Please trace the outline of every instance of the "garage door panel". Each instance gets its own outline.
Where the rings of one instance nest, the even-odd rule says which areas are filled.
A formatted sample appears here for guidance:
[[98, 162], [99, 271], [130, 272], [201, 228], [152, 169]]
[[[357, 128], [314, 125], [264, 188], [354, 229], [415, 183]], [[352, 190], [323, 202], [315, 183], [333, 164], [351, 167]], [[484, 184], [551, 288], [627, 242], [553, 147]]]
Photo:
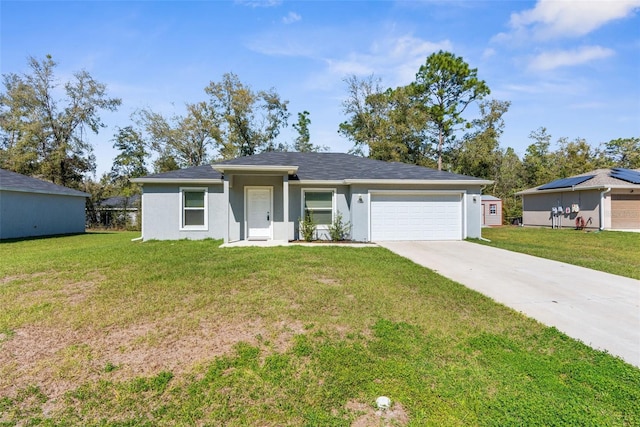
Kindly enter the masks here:
[[373, 241], [396, 240], [460, 240], [462, 236], [462, 208], [461, 195], [457, 194], [443, 195], [410, 195], [388, 194], [373, 194], [371, 201], [371, 235]]
[[613, 194], [611, 197], [611, 225], [613, 229], [640, 229], [640, 195], [626, 194]]

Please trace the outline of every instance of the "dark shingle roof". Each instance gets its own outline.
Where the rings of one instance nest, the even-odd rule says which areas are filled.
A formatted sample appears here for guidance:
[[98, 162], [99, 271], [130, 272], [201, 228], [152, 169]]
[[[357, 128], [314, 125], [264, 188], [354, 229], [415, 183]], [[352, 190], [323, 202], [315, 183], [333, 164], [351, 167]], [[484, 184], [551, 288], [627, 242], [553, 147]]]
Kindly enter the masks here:
[[123, 196], [116, 196], [105, 199], [101, 201], [98, 205], [105, 208], [123, 208], [125, 205], [129, 208], [135, 208], [137, 203], [139, 203], [140, 199], [140, 195], [135, 194], [129, 197]]
[[470, 180], [477, 179], [466, 176], [414, 165], [396, 162], [387, 162], [341, 153], [311, 153], [289, 152], [267, 152], [252, 156], [243, 157], [221, 162], [218, 164], [241, 165], [257, 165], [261, 166], [280, 165], [287, 165], [298, 166], [297, 180], [334, 180], [357, 179], [371, 180], [378, 179], [439, 180]]
[[213, 169], [211, 165], [202, 165], [200, 166], [192, 167], [173, 171], [145, 176], [141, 179], [149, 178], [158, 179], [203, 179], [221, 179], [222, 175]]
[[380, 161], [343, 153], [311, 153], [289, 152], [266, 152], [254, 155], [219, 162], [213, 165], [205, 165], [164, 173], [147, 176], [141, 179], [165, 179], [169, 180], [190, 179], [222, 179], [222, 175], [213, 168], [217, 165], [270, 166], [298, 166], [297, 175], [291, 177], [292, 180], [437, 180], [447, 181], [476, 180], [481, 184], [484, 180], [472, 177], [405, 163]]
[[0, 189], [5, 190], [49, 194], [54, 194], [81, 197], [89, 197], [89, 194], [45, 181], [6, 170], [0, 168]]

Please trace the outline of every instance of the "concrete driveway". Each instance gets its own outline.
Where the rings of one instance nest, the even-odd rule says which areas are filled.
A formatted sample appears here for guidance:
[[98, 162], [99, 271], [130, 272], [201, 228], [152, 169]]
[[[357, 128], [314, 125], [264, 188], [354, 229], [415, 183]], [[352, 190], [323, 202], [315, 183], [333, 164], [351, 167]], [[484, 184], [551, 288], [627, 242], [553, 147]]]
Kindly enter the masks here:
[[593, 270], [464, 241], [441, 242], [378, 242], [379, 245], [466, 286], [549, 326], [553, 326], [568, 335], [596, 349], [604, 350], [640, 368], [640, 281]]

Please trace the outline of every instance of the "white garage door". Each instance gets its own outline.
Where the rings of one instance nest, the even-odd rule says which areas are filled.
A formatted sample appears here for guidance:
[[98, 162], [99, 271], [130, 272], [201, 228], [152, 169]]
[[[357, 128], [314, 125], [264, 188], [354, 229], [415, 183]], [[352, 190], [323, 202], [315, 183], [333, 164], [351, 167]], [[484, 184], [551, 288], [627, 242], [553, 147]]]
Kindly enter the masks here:
[[403, 240], [462, 240], [462, 196], [458, 194], [430, 194], [426, 195], [414, 194], [371, 194], [371, 241]]

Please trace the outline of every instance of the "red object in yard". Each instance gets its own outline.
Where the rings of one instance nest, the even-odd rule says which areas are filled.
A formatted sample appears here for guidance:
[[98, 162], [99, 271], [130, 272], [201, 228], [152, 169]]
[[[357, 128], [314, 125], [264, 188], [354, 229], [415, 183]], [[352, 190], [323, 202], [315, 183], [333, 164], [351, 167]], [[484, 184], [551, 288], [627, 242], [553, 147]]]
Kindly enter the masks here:
[[585, 228], [585, 221], [583, 217], [579, 216], [577, 216], [575, 221], [577, 230], [581, 230]]

